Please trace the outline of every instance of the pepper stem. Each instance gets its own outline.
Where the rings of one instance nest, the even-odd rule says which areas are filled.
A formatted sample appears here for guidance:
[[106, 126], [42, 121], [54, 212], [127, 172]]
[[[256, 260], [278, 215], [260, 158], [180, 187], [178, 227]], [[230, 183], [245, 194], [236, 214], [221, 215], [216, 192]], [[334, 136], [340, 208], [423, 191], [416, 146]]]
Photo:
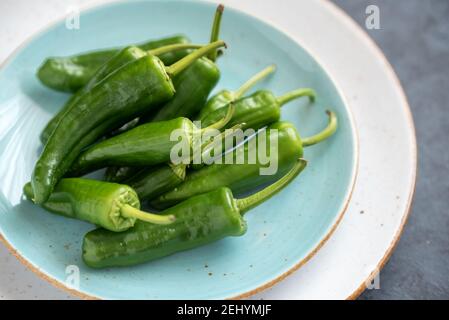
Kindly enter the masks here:
[[235, 108], [234, 103], [232, 102], [228, 104], [228, 108], [226, 113], [224, 117], [209, 126], [202, 129], [200, 131], [201, 134], [208, 130], [213, 129], [217, 129], [219, 130], [226, 126], [232, 118], [234, 114]]
[[298, 159], [296, 163], [290, 171], [277, 181], [269, 186], [258, 192], [252, 195], [242, 199], [237, 199], [236, 203], [242, 215], [251, 209], [258, 205], [267, 200], [280, 191], [290, 183], [293, 179], [297, 177], [306, 166], [307, 165], [307, 161], [303, 159]]
[[312, 104], [315, 100], [316, 94], [314, 90], [309, 88], [301, 88], [289, 92], [277, 98], [278, 103], [282, 106], [287, 103], [298, 98], [302, 97], [307, 96]]
[[121, 215], [126, 218], [135, 218], [139, 220], [155, 224], [158, 224], [165, 225], [173, 223], [176, 219], [174, 215], [161, 215], [150, 213], [145, 212], [135, 208], [127, 204], [125, 204], [120, 208], [121, 212]]
[[204, 46], [188, 55], [183, 58], [170, 66], [166, 67], [166, 71], [171, 77], [175, 76], [192, 64], [193, 62], [209, 53], [214, 50], [221, 47], [226, 47], [225, 42], [220, 40], [209, 44]]
[[250, 89], [260, 81], [262, 80], [272, 73], [276, 70], [276, 66], [275, 65], [271, 65], [269, 66], [253, 76], [238, 89], [234, 94], [234, 99], [238, 99], [242, 96]]
[[[210, 43], [212, 43], [218, 40], [220, 32], [221, 20], [223, 14], [224, 8], [225, 7], [221, 4], [220, 3], [217, 7], [215, 14], [211, 32]], [[209, 53], [208, 57], [211, 61], [215, 62], [217, 58], [217, 50], [213, 50], [213, 51]]]
[[188, 44], [182, 43], [184, 44], [175, 44], [164, 46], [154, 49], [147, 51], [147, 53], [153, 55], [158, 56], [165, 53], [182, 50], [185, 49], [197, 49], [202, 47], [202, 45], [194, 44]]
[[313, 136], [302, 139], [302, 146], [305, 147], [311, 146], [320, 142], [328, 138], [334, 134], [338, 126], [338, 122], [336, 114], [334, 112], [327, 110], [326, 113], [328, 114], [329, 118], [328, 124], [324, 130]]

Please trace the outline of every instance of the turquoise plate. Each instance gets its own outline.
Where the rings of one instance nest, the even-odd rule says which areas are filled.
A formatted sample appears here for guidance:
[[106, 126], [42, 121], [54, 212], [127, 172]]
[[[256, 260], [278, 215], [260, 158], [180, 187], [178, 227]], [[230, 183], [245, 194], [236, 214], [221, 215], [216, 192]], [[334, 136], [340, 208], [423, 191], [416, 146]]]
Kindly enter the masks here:
[[215, 9], [215, 4], [195, 1], [132, 1], [104, 6], [81, 13], [80, 29], [68, 30], [63, 21], [37, 35], [14, 55], [0, 70], [0, 230], [4, 242], [21, 261], [53, 284], [63, 287], [80, 296], [113, 299], [213, 299], [246, 297], [275, 283], [307, 261], [329, 236], [341, 218], [348, 203], [356, 175], [357, 159], [357, 142], [350, 112], [336, 86], [316, 60], [293, 39], [274, 27], [253, 17], [231, 9], [226, 9], [222, 23], [222, 37], [229, 47], [219, 60], [222, 76], [218, 88], [236, 88], [255, 72], [272, 63], [277, 63], [277, 74], [259, 85], [280, 94], [298, 87], [312, 87], [317, 91], [318, 99], [314, 105], [308, 105], [303, 101], [293, 102], [283, 108], [282, 115], [284, 119], [294, 122], [302, 135], [307, 136], [321, 129], [326, 123], [325, 108], [331, 108], [337, 112], [340, 124], [337, 134], [325, 143], [309, 148], [304, 152], [309, 165], [303, 174], [281, 193], [247, 214], [248, 231], [243, 237], [226, 239], [207, 246], [134, 267], [99, 270], [88, 269], [81, 261], [81, 243], [83, 235], [94, 227], [89, 224], [52, 215], [22, 199], [22, 187], [29, 179], [35, 162], [41, 149], [38, 136], [45, 124], [69, 96], [53, 91], [42, 86], [34, 74], [45, 57], [56, 55], [63, 56], [98, 48], [123, 45], [184, 32], [195, 42], [202, 43], [208, 42], [210, 25]]

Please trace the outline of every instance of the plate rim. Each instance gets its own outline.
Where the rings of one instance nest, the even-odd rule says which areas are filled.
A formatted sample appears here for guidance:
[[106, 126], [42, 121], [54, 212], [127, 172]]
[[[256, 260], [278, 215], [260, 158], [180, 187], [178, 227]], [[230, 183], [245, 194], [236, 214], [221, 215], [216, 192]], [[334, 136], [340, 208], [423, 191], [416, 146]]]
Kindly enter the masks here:
[[[351, 201], [359, 171], [359, 136], [354, 115], [348, 99], [336, 81], [334, 75], [328, 71], [310, 48], [302, 43], [291, 33], [267, 18], [262, 18], [255, 14], [249, 13], [234, 6], [226, 3], [225, 9], [229, 8], [243, 15], [257, 20], [265, 24], [283, 34], [298, 45], [306, 52], [323, 71], [333, 84], [338, 95], [342, 101], [348, 115], [351, 134], [354, 142], [354, 150], [352, 158], [353, 163], [350, 180], [340, 209], [338, 213], [324, 235], [313, 247], [306, 256], [298, 261], [286, 271], [260, 285], [255, 288], [236, 295], [222, 298], [228, 300], [232, 300], [245, 299], [266, 290], [280, 282], [299, 269], [311, 259], [325, 244], [334, 233], [344, 216]], [[8, 251], [24, 265], [42, 279], [54, 286], [82, 299], [91, 300], [101, 300], [106, 298], [86, 293], [79, 289], [72, 288], [39, 268], [24, 257], [19, 252], [0, 232], [0, 242], [4, 244]], [[48, 23], [43, 27], [29, 35], [23, 42], [12, 51], [0, 65], [0, 71], [23, 49], [38, 36], [48, 31], [65, 20], [66, 16], [62, 16]], [[137, 0], [132, 2], [128, 2], [124, 0], [97, 0], [93, 3], [89, 4], [80, 7], [80, 14], [118, 4], [133, 3], [143, 3], [161, 0], [149, 0], [151, 1]], [[197, 3], [216, 4], [213, 0], [183, 0], [184, 2]], [[326, 0], [320, 0], [322, 3], [329, 2]], [[179, 1], [177, 0], [167, 0], [170, 1]], [[402, 88], [399, 82], [399, 87]], [[382, 56], [386, 59], [381, 52]]]
[[383, 268], [390, 258], [395, 250], [404, 231], [404, 229], [410, 215], [416, 189], [416, 185], [418, 170], [418, 151], [415, 125], [409, 102], [401, 83], [393, 67], [377, 43], [369, 36], [367, 32], [356, 23], [352, 17], [336, 4], [328, 0], [321, 0], [322, 4], [328, 7], [329, 11], [336, 15], [342, 21], [350, 25], [353, 30], [358, 34], [373, 51], [373, 52], [384, 64], [389, 75], [392, 79], [400, 96], [400, 100], [402, 100], [406, 116], [405, 120], [408, 126], [411, 130], [412, 142], [413, 165], [414, 169], [412, 173], [412, 182], [411, 189], [408, 195], [405, 211], [402, 216], [400, 224], [383, 256], [368, 276], [346, 300], [356, 300], [366, 289], [366, 283], [370, 282]]

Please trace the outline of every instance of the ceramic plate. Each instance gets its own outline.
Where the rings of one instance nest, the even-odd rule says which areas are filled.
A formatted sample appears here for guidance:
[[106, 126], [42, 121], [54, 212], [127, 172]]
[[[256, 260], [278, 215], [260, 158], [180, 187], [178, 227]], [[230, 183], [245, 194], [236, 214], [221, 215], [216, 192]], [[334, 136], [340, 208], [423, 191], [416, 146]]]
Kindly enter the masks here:
[[36, 69], [46, 56], [67, 55], [92, 49], [122, 45], [182, 32], [187, 32], [194, 42], [207, 42], [209, 30], [215, 6], [209, 3], [193, 1], [135, 1], [104, 6], [81, 13], [81, 29], [75, 31], [67, 29], [62, 22], [39, 34], [6, 63], [0, 72], [0, 193], [0, 228], [4, 240], [27, 265], [57, 285], [67, 286], [68, 273], [78, 268], [80, 273], [79, 287], [71, 290], [84, 297], [161, 299], [202, 298], [216, 299], [242, 296], [273, 284], [298, 267], [320, 247], [342, 216], [349, 200], [356, 175], [357, 141], [350, 113], [339, 91], [327, 73], [299, 43], [272, 26], [236, 10], [228, 9], [223, 19], [222, 36], [230, 47], [218, 63], [223, 71], [219, 88], [236, 88], [252, 74], [269, 64], [276, 63], [278, 69], [274, 77], [260, 85], [280, 94], [298, 87], [312, 87], [317, 91], [318, 99], [313, 106], [300, 101], [284, 106], [282, 113], [283, 118], [296, 124], [302, 136], [307, 136], [321, 129], [326, 123], [325, 108], [331, 108], [337, 112], [341, 124], [337, 133], [331, 140], [306, 150], [305, 157], [310, 163], [306, 171], [284, 191], [247, 215], [249, 230], [242, 238], [231, 238], [200, 248], [168, 257], [155, 262], [127, 268], [99, 270], [88, 269], [80, 259], [80, 247], [83, 235], [93, 227], [88, 224], [52, 215], [22, 199], [21, 190], [24, 183], [29, 180], [33, 166], [40, 151], [38, 136], [47, 121], [67, 99], [67, 95], [49, 90], [40, 84], [35, 75]]

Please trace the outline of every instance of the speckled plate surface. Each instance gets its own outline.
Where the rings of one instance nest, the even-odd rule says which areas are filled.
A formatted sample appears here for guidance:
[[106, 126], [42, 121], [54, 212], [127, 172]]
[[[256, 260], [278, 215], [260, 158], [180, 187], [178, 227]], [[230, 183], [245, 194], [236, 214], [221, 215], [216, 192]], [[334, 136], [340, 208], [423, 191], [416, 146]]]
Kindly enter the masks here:
[[333, 229], [341, 217], [349, 200], [356, 175], [357, 145], [355, 132], [350, 113], [335, 85], [320, 65], [293, 39], [262, 21], [228, 8], [223, 19], [222, 37], [230, 46], [218, 63], [223, 71], [219, 88], [236, 88], [249, 76], [266, 65], [276, 62], [278, 69], [276, 75], [262, 85], [280, 94], [300, 86], [314, 87], [319, 95], [315, 105], [309, 106], [302, 102], [291, 103], [283, 109], [283, 118], [295, 123], [303, 137], [315, 132], [326, 124], [324, 109], [330, 107], [338, 113], [340, 124], [339, 132], [330, 140], [318, 146], [306, 150], [305, 157], [311, 162], [306, 171], [284, 191], [247, 215], [249, 230], [245, 236], [221, 241], [202, 248], [182, 253], [151, 263], [129, 268], [98, 270], [92, 270], [84, 266], [80, 259], [80, 246], [83, 234], [93, 227], [88, 224], [51, 215], [21, 199], [21, 186], [28, 180], [40, 150], [38, 134], [50, 117], [66, 99], [67, 95], [51, 91], [42, 86], [34, 75], [36, 69], [45, 57], [52, 55], [66, 55], [91, 49], [114, 46], [177, 33], [181, 30], [188, 33], [194, 42], [206, 42], [215, 5], [196, 1], [137, 1], [109, 5], [82, 13], [80, 30], [70, 31], [61, 23], [39, 34], [4, 65], [0, 72], [0, 217], [0, 229], [4, 241], [28, 266], [54, 284], [65, 286], [68, 274], [67, 266], [76, 266], [80, 272], [80, 285], [71, 291], [84, 297], [117, 298], [226, 298], [248, 295], [273, 284], [296, 268], [318, 248]]

